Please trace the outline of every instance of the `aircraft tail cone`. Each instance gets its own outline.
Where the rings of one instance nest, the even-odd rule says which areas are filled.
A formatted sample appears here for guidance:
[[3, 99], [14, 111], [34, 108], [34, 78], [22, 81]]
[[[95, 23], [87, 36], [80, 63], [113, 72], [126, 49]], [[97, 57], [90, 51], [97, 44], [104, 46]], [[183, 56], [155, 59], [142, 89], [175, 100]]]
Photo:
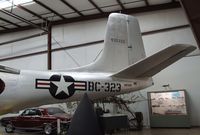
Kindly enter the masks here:
[[74, 115], [71, 123], [69, 129], [69, 135], [102, 135], [101, 131], [100, 133], [100, 128], [94, 108], [87, 94], [84, 94], [84, 96], [81, 101], [77, 108], [77, 109]]

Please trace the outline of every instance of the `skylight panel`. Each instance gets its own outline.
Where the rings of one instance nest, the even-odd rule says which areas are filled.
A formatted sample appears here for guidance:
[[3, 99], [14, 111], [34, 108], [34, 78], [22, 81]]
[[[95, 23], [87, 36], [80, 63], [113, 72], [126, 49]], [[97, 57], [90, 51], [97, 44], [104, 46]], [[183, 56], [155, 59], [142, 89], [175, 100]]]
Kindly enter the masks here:
[[0, 9], [5, 8], [10, 8], [8, 7], [14, 6], [20, 4], [31, 4], [35, 3], [31, 0], [0, 0]]

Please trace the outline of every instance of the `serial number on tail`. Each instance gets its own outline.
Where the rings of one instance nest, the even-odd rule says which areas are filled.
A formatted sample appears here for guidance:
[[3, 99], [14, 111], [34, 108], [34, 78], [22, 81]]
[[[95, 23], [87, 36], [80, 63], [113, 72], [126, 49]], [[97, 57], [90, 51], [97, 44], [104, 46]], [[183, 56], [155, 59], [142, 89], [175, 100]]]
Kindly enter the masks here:
[[121, 84], [120, 83], [108, 82], [103, 82], [105, 83], [101, 82], [88, 82], [88, 91], [93, 91], [100, 92], [98, 91], [111, 92], [120, 92], [121, 90]]

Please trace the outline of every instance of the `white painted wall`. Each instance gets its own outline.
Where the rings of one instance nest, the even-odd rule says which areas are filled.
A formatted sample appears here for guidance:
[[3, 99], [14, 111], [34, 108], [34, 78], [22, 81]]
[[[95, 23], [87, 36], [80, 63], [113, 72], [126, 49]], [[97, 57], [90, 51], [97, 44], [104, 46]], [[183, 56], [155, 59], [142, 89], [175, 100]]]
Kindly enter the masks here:
[[[192, 117], [192, 125], [200, 126], [200, 109], [199, 105], [200, 101], [200, 94], [199, 89], [200, 85], [198, 80], [200, 80], [200, 56], [194, 56], [190, 57], [186, 57], [175, 63], [159, 73], [154, 78], [155, 85], [147, 89], [143, 90], [139, 93], [137, 92], [132, 94], [141, 94], [146, 98], [147, 91], [158, 90], [163, 90], [162, 85], [166, 84], [170, 84], [173, 89], [186, 89], [189, 94], [190, 101], [190, 105]], [[53, 48], [56, 48], [83, 43], [99, 40], [103, 40], [104, 36], [106, 24], [107, 19], [97, 19], [99, 20], [88, 21], [63, 25], [58, 26], [53, 28]], [[54, 52], [53, 55], [52, 66], [54, 70], [62, 69], [66, 69], [79, 66], [88, 64], [94, 60], [103, 47], [103, 44], [97, 44], [97, 45], [62, 51]], [[187, 20], [182, 9], [174, 9], [170, 10], [167, 10], [152, 12], [138, 14], [134, 15], [138, 17], [142, 32], [177, 26], [181, 25], [188, 24]], [[148, 56], [172, 44], [181, 43], [186, 43], [196, 45], [196, 42], [190, 28], [184, 28], [182, 29], [148, 35], [144, 36], [143, 35], [143, 39], [146, 52]], [[28, 53], [38, 51], [46, 50], [46, 36], [42, 36], [36, 38], [18, 42], [8, 45], [4, 46], [0, 46], [0, 59], [5, 57], [19, 55]], [[7, 61], [0, 62], [1, 65], [5, 65], [21, 69], [26, 69], [47, 70], [47, 59], [45, 54], [29, 57], [23, 58]], [[39, 30], [33, 30], [29, 31], [8, 34], [0, 36], [0, 42], [8, 41], [17, 38], [39, 32]], [[149, 122], [148, 115], [148, 108], [147, 101], [143, 101], [135, 104], [130, 107], [136, 111], [142, 111], [144, 115], [144, 120], [146, 126]], [[55, 44], [55, 38], [60, 44]], [[200, 53], [197, 50], [196, 54]]]

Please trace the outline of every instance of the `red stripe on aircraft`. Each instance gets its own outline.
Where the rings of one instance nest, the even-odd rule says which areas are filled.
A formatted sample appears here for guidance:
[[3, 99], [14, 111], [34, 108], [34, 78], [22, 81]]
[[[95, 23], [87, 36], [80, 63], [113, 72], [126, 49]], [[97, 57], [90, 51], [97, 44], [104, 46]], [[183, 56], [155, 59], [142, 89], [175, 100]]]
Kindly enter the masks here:
[[49, 85], [51, 83], [37, 83], [37, 85]]
[[86, 82], [80, 82], [82, 81], [78, 82], [75, 82], [74, 84], [74, 88], [77, 90], [86, 90]]

